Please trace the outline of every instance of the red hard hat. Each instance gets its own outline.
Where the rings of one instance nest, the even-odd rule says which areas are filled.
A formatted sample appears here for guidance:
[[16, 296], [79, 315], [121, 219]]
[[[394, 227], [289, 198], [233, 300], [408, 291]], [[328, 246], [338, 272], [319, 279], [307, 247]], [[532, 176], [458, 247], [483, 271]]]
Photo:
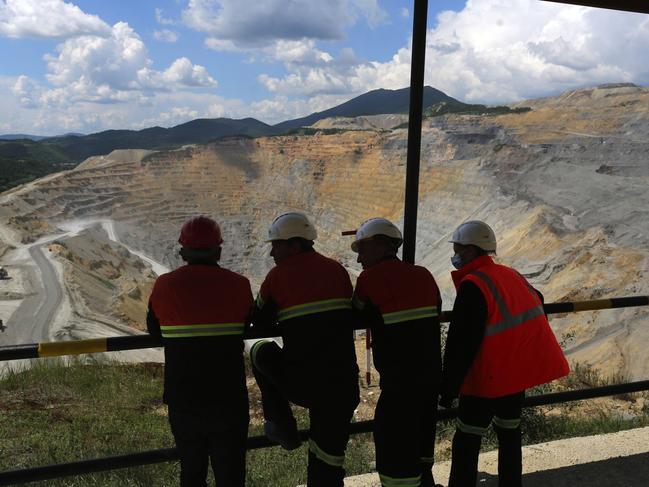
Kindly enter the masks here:
[[178, 242], [184, 247], [199, 249], [207, 249], [220, 246], [223, 242], [219, 225], [213, 219], [203, 216], [197, 216], [186, 221], [182, 228]]

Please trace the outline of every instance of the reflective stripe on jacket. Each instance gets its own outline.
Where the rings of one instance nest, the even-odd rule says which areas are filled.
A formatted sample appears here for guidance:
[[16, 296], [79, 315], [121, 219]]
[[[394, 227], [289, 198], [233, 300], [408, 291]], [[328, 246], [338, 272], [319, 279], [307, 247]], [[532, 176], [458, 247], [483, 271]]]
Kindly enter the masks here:
[[352, 307], [351, 303], [352, 287], [349, 275], [341, 264], [311, 249], [283, 260], [268, 273], [260, 288], [251, 318], [253, 327], [262, 329], [277, 326], [283, 341], [282, 350], [285, 362], [290, 365], [292, 375], [311, 374], [309, 381], [313, 381], [313, 377], [329, 377], [333, 374], [349, 376], [356, 382], [357, 368], [353, 337]]
[[451, 273], [457, 289], [464, 280], [469, 280], [479, 288], [487, 303], [487, 320], [482, 343], [460, 390], [460, 394], [484, 397], [498, 397], [516, 393], [537, 385], [543, 384], [569, 374], [569, 366], [547, 320], [541, 301], [535, 291], [522, 275], [513, 269], [496, 263], [488, 256], [481, 256], [458, 271]]
[[161, 336], [165, 339], [242, 335], [245, 321], [252, 303], [252, 297], [248, 280], [244, 277], [215, 265], [186, 265], [157, 279], [150, 299], [150, 303], [160, 323]]
[[353, 304], [356, 309], [362, 310], [368, 302], [377, 307], [382, 317], [384, 324], [396, 324], [424, 318], [433, 318], [438, 316], [439, 292], [435, 280], [428, 270], [422, 267], [403, 262], [397, 258], [385, 260], [368, 269], [364, 270], [358, 278], [353, 300]]
[[243, 336], [244, 324], [252, 303], [252, 294], [248, 280], [242, 276], [213, 264], [190, 264], [158, 277], [150, 298], [147, 327], [153, 336], [162, 336], [165, 352], [164, 387], [163, 401], [168, 405], [186, 411], [201, 410], [222, 418], [224, 424], [248, 424], [248, 404], [243, 353]]
[[380, 372], [382, 388], [408, 388], [414, 382], [438, 383], [441, 369], [440, 334], [438, 315], [441, 302], [439, 290], [431, 273], [423, 267], [406, 263], [395, 257], [384, 260], [363, 271], [358, 278], [353, 300], [353, 305], [364, 325], [372, 330], [372, 344], [375, 368]]
[[330, 311], [351, 309], [351, 300], [352, 288], [348, 273], [339, 263], [312, 250], [298, 254], [287, 259], [272, 269], [262, 284], [255, 302], [257, 308], [262, 309], [269, 302], [275, 303], [277, 310], [277, 320], [281, 322], [298, 317]]

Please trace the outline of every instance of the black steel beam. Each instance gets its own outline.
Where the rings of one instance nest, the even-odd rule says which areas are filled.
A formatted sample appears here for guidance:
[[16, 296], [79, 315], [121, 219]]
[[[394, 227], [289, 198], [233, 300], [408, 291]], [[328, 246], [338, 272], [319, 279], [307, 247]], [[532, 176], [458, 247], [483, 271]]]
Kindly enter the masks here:
[[542, 0], [549, 2], [567, 4], [601, 8], [624, 11], [649, 14], [649, 1], [645, 0]]
[[[0, 361], [37, 358], [100, 352], [129, 350], [158, 347], [162, 346], [161, 342], [148, 335], [139, 335], [137, 336], [122, 336], [99, 339], [14, 345], [0, 346]], [[548, 315], [552, 314], [644, 306], [649, 306], [649, 296], [633, 296], [585, 301], [545, 304], [545, 310]], [[278, 329], [265, 329], [257, 330], [253, 328], [244, 332], [244, 339], [268, 338], [277, 336]], [[449, 322], [451, 318], [451, 311], [442, 311], [440, 315], [440, 322]], [[355, 329], [365, 329], [357, 325]]]
[[404, 216], [404, 229], [403, 260], [414, 264], [415, 256], [419, 183], [423, 96], [425, 65], [426, 37], [428, 5], [428, 0], [414, 0], [414, 7], [410, 91], [407, 158], [405, 193]]

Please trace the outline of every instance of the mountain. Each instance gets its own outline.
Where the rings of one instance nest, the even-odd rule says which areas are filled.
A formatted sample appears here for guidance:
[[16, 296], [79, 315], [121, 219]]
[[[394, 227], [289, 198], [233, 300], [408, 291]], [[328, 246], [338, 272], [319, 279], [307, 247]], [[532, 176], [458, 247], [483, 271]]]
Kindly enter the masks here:
[[42, 140], [47, 138], [46, 136], [42, 136], [23, 134], [0, 134], [0, 140], [20, 140], [22, 139], [36, 141]]
[[[410, 87], [397, 90], [377, 89], [354, 98], [342, 104], [321, 112], [317, 112], [302, 118], [282, 122], [273, 126], [281, 131], [285, 131], [299, 127], [312, 125], [320, 120], [331, 117], [353, 117], [367, 115], [409, 113]], [[462, 103], [457, 100], [434, 88], [427, 86], [424, 87], [423, 102], [424, 108], [440, 102]]]
[[91, 156], [102, 154], [107, 154], [114, 150], [135, 148], [142, 149], [164, 149], [189, 144], [203, 144], [223, 137], [238, 136], [255, 137], [265, 135], [274, 135], [277, 131], [273, 127], [253, 118], [247, 118], [239, 120], [224, 118], [216, 119], [197, 119], [171, 128], [153, 127], [137, 131], [129, 130], [109, 130], [84, 136], [66, 136], [49, 138], [42, 144], [56, 146], [73, 161], [78, 163]]
[[35, 136], [25, 136], [20, 139], [0, 140], [0, 192], [54, 172], [72, 168], [87, 158], [96, 155], [107, 154], [117, 149], [166, 149], [189, 144], [201, 144], [224, 137], [235, 136], [246, 136], [253, 137], [276, 134], [277, 130], [271, 126], [252, 118], [238, 120], [219, 118], [217, 119], [198, 119], [170, 128], [153, 127], [137, 131], [131, 130], [109, 130], [89, 135], [80, 135], [70, 134], [63, 136], [43, 138], [37, 141], [28, 139]]
[[33, 180], [51, 173], [74, 167], [76, 163], [71, 163], [67, 155], [63, 154], [56, 146], [49, 146], [37, 141], [26, 139], [18, 140], [0, 140], [0, 192], [10, 188]]
[[[318, 250], [343, 263], [355, 276], [362, 271], [340, 230], [353, 229], [368, 218], [381, 215], [402, 226], [408, 132], [379, 128], [375, 130], [304, 133], [252, 139], [229, 138], [179, 151], [120, 151], [18, 189], [0, 198], [0, 256], [9, 245], [29, 256], [21, 242], [32, 242], [94, 220], [109, 230], [77, 235], [77, 240], [59, 238], [50, 254], [63, 265], [71, 315], [64, 328], [50, 330], [50, 336], [88, 338], [104, 323], [127, 323], [131, 316], [145, 317], [148, 289], [131, 278], [148, 275], [144, 261], [136, 267], [131, 252], [104, 247], [115, 235], [131, 248], [172, 269], [179, 265], [177, 234], [186, 219], [199, 213], [217, 216], [224, 233], [223, 267], [246, 275], [256, 290], [272, 265], [262, 236], [278, 213], [301, 210], [313, 217], [318, 226]], [[448, 310], [456, 293], [451, 277], [449, 233], [467, 218], [488, 221], [498, 236], [498, 261], [518, 269], [551, 302], [577, 301], [620, 296], [649, 295], [649, 88], [616, 87], [574, 90], [558, 96], [520, 102], [531, 109], [517, 113], [439, 116], [427, 118], [422, 128], [416, 261], [434, 274]], [[552, 316], [552, 328], [574, 362], [595, 365], [605, 377], [646, 378], [649, 373], [647, 318], [649, 310], [639, 307]]]
[[[108, 154], [114, 150], [123, 149], [140, 149], [163, 150], [191, 144], [203, 144], [227, 137], [253, 137], [277, 135], [302, 126], [307, 126], [325, 118], [334, 117], [354, 117], [367, 115], [407, 113], [409, 105], [409, 87], [398, 90], [374, 90], [330, 109], [301, 118], [282, 122], [274, 126], [269, 125], [253, 118], [235, 119], [224, 118], [210, 119], [198, 119], [169, 128], [153, 127], [140, 130], [108, 130], [88, 135], [70, 134], [53, 137], [42, 137], [37, 140], [38, 136], [6, 135], [13, 140], [0, 140], [0, 191], [62, 169], [70, 169], [89, 157]], [[424, 90], [424, 108], [441, 103], [462, 104], [438, 90], [428, 86]]]

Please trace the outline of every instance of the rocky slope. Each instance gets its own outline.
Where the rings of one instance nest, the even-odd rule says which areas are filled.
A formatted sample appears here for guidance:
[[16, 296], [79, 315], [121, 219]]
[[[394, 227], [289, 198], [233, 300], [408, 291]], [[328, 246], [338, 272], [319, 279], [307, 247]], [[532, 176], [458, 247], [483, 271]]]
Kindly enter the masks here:
[[[526, 113], [497, 116], [445, 116], [426, 119], [423, 127], [417, 260], [434, 272], [443, 290], [446, 309], [450, 307], [454, 293], [449, 277], [451, 249], [446, 239], [459, 222], [473, 217], [491, 223], [500, 239], [499, 259], [520, 269], [551, 301], [648, 294], [649, 212], [649, 88], [614, 86], [568, 92], [558, 97], [520, 102], [534, 110]], [[256, 288], [272, 263], [263, 240], [267, 226], [278, 213], [294, 209], [306, 211], [319, 225], [318, 249], [342, 260], [354, 274], [361, 270], [349, 248], [350, 238], [339, 236], [342, 230], [354, 229], [365, 218], [380, 215], [402, 222], [407, 132], [364, 117], [357, 127], [345, 120], [345, 127], [365, 129], [340, 133], [225, 140], [170, 152], [121, 151], [102, 158], [92, 158], [77, 168], [4, 194], [0, 199], [0, 220], [25, 243], [55, 232], [58, 223], [81, 218], [112, 218], [120, 240], [170, 267], [178, 265], [176, 238], [184, 219], [198, 213], [211, 214], [221, 222], [225, 235], [223, 265], [248, 275]], [[584, 361], [637, 378], [649, 374], [649, 360], [643, 350], [649, 343], [649, 310], [638, 308], [619, 311], [588, 312], [557, 317], [551, 320], [559, 337], [575, 335], [566, 342], [574, 360]]]

